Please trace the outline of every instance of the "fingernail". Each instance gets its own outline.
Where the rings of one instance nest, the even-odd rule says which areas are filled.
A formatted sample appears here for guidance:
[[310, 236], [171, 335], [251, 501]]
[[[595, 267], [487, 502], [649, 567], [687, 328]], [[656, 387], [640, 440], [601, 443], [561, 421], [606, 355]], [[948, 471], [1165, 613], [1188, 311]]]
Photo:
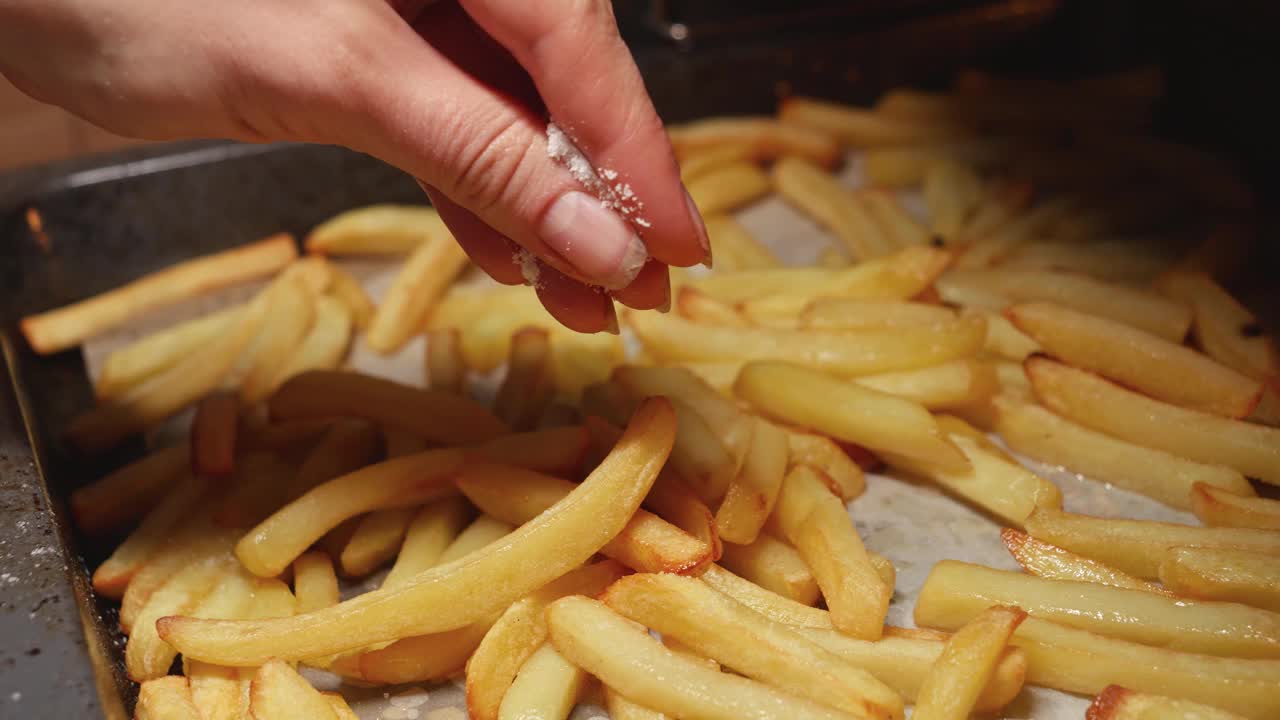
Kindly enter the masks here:
[[610, 300], [607, 305], [606, 316], [606, 324], [604, 331], [614, 335], [620, 335], [620, 329], [616, 311], [612, 302]]
[[669, 273], [667, 274], [663, 286], [664, 296], [664, 300], [656, 309], [661, 313], [669, 313], [672, 307], [672, 291]]
[[562, 257], [584, 276], [608, 289], [620, 289], [629, 285], [640, 271], [649, 256], [644, 244], [624, 220], [594, 197], [583, 192], [573, 191], [564, 194], [554, 202], [542, 220], [539, 235], [544, 243]]
[[686, 188], [684, 192], [687, 208], [692, 222], [695, 227], [697, 234], [697, 239], [704, 254], [704, 260], [702, 264], [710, 269], [713, 263], [712, 251], [708, 234], [700, 212]]

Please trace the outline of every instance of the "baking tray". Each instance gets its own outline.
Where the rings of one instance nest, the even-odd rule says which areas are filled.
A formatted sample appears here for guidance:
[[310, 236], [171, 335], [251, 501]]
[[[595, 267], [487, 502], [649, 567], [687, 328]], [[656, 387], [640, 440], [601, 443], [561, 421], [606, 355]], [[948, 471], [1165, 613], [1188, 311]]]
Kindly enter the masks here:
[[[39, 358], [26, 347], [15, 326], [22, 315], [81, 299], [194, 255], [211, 252], [283, 230], [301, 235], [318, 222], [350, 207], [376, 202], [423, 202], [418, 186], [402, 173], [362, 155], [331, 147], [200, 142], [142, 149], [0, 177], [0, 343], [4, 356], [0, 380], [0, 637], [0, 717], [125, 717], [131, 711], [134, 691], [122, 668], [123, 646], [112, 607], [96, 601], [88, 585], [88, 572], [114, 543], [85, 543], [72, 527], [64, 502], [70, 491], [138, 455], [141, 443], [128, 444], [107, 456], [88, 458], [70, 453], [59, 439], [59, 428], [93, 400], [79, 350]], [[1034, 51], [1055, 46], [1043, 41], [1058, 3], [1046, 0], [980, 4], [941, 15], [848, 33], [827, 32], [791, 38], [743, 38], [729, 45], [687, 52], [671, 48], [662, 38], [641, 33], [632, 44], [660, 113], [670, 122], [714, 114], [772, 112], [779, 93], [798, 92], [865, 102], [887, 87], [940, 80], [956, 68], [1015, 56], [1026, 67], [1052, 66], [1061, 57], [1046, 59]], [[32, 231], [30, 212], [38, 213], [43, 232]]]

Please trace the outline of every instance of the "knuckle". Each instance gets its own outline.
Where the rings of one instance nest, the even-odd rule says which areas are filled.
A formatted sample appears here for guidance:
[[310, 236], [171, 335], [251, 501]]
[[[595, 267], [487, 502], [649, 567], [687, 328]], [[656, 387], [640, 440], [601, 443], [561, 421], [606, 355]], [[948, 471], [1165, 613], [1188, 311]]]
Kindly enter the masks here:
[[521, 189], [534, 174], [539, 157], [533, 152], [533, 144], [529, 142], [529, 128], [523, 119], [512, 116], [493, 120], [486, 124], [484, 130], [458, 133], [455, 137], [469, 138], [456, 145], [454, 156], [449, 164], [454, 170], [453, 196], [473, 211], [482, 215], [496, 206], [514, 203]]

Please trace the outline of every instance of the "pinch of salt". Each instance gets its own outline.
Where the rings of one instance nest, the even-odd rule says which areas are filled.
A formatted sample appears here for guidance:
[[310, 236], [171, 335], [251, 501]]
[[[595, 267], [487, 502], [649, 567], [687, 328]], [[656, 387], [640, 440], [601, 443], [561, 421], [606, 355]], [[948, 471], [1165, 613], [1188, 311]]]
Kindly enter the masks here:
[[528, 285], [538, 289], [540, 283], [540, 268], [536, 259], [529, 251], [520, 248], [513, 256], [513, 262], [519, 266], [522, 276]]

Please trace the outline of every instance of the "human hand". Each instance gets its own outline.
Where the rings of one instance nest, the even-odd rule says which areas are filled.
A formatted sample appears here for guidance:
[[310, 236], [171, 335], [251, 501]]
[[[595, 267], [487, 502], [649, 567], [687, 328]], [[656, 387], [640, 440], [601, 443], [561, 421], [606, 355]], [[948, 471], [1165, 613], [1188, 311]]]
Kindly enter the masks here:
[[[627, 48], [619, 38], [608, 0], [388, 0], [224, 0], [218, 3], [174, 3], [161, 0], [0, 0], [0, 70], [22, 90], [119, 134], [156, 139], [222, 136], [247, 141], [303, 141], [345, 145], [393, 164], [416, 176], [474, 263], [502, 283], [518, 284], [535, 275], [538, 296], [550, 312], [568, 327], [584, 332], [604, 331], [616, 322], [611, 297], [640, 310], [669, 303], [668, 265], [686, 266], [710, 260], [710, 249], [700, 217], [683, 190], [669, 144]], [[589, 159], [566, 166], [564, 137], [555, 136], [548, 155], [548, 115]]]

